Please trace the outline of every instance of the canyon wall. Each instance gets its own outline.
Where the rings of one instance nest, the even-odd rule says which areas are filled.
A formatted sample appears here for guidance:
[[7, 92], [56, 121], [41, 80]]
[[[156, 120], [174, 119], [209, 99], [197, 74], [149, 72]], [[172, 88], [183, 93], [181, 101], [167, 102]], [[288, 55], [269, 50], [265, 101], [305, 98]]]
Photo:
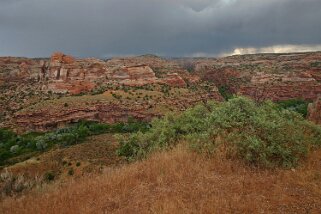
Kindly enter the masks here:
[[[57, 52], [52, 55], [50, 59], [33, 59], [8, 57], [0, 58], [0, 84], [7, 82], [18, 82], [25, 83], [33, 81], [42, 86], [42, 90], [51, 91], [55, 93], [63, 93], [78, 94], [90, 91], [96, 87], [98, 82], [108, 84], [119, 84], [131, 86], [139, 86], [158, 83], [173, 86], [181, 87], [186, 85], [184, 80], [176, 71], [168, 70], [163, 78], [157, 77], [150, 65], [140, 63], [145, 62], [150, 58], [139, 60], [134, 60], [130, 58], [126, 59], [118, 59], [107, 61], [92, 58], [86, 59], [79, 59]], [[159, 60], [152, 60], [149, 64], [155, 66], [159, 66]], [[164, 64], [167, 62], [160, 61]]]
[[255, 99], [270, 99], [276, 101], [281, 100], [296, 99], [315, 100], [321, 93], [321, 52], [314, 53], [280, 54], [261, 54], [253, 55], [235, 56], [214, 60], [196, 60], [196, 72], [201, 76], [203, 81], [212, 81], [219, 87], [225, 87], [229, 89], [231, 93], [236, 94], [249, 96]]
[[[302, 99], [313, 101], [321, 96], [321, 52], [309, 53], [281, 54], [262, 54], [226, 57], [217, 59], [212, 58], [166, 59], [151, 55], [146, 55], [135, 57], [116, 58], [105, 60], [91, 58], [79, 59], [57, 52], [49, 58], [34, 59], [13, 57], [0, 57], [0, 126], [15, 127], [27, 130], [46, 130], [82, 120], [91, 120], [103, 122], [112, 122], [125, 121], [129, 116], [141, 120], [150, 120], [154, 117], [158, 117], [169, 111], [181, 111], [198, 103], [213, 99], [217, 101], [223, 101], [221, 92], [249, 96], [258, 101], [270, 99], [275, 101], [293, 99]], [[309, 118], [316, 123], [320, 123], [320, 102], [318, 101], [309, 107]], [[64, 102], [59, 105], [46, 101]]]

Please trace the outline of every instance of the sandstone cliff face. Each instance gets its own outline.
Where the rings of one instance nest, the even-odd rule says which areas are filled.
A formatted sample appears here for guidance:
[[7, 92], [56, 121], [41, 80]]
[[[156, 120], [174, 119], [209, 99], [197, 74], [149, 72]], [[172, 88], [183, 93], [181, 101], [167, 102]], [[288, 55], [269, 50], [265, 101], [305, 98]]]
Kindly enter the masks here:
[[138, 65], [134, 66], [124, 66], [121, 68], [112, 73], [111, 78], [112, 79], [117, 81], [121, 84], [129, 86], [140, 86], [149, 84], [153, 84], [157, 82], [159, 82], [158, 81], [153, 71], [149, 66], [145, 65]]
[[179, 87], [186, 87], [186, 82], [182, 79], [184, 78], [180, 77], [177, 73], [173, 73], [169, 74], [166, 74], [168, 75], [164, 78], [163, 83], [164, 83], [170, 86]]
[[28, 113], [17, 113], [15, 116], [15, 124], [22, 130], [27, 130], [44, 131], [51, 130], [56, 128], [63, 127], [68, 124], [76, 123], [82, 120], [102, 122], [109, 123], [122, 122], [126, 122], [129, 116], [130, 117], [140, 120], [151, 120], [152, 117], [161, 116], [153, 113], [148, 113], [146, 106], [139, 106], [138, 108], [134, 106], [125, 106], [114, 104], [97, 104], [92, 106], [67, 109], [65, 109], [62, 111], [52, 111], [47, 109], [43, 109], [39, 111]]
[[321, 93], [321, 83], [313, 84], [306, 83], [302, 82], [296, 83], [291, 83], [284, 83], [260, 85], [241, 86], [237, 89], [237, 93], [241, 95], [246, 95], [251, 97], [257, 100], [264, 100], [269, 99], [275, 101], [287, 100], [292, 99], [303, 99], [311, 101], [316, 99]]
[[185, 85], [185, 81], [177, 73], [168, 68], [165, 72], [163, 76], [157, 77], [152, 67], [152, 65], [155, 69], [164, 68], [167, 62], [161, 58], [148, 56], [146, 57], [139, 57], [116, 59], [106, 61], [95, 59], [76, 59], [70, 56], [58, 52], [53, 54], [50, 59], [36, 60], [38, 59], [16, 58], [0, 58], [0, 84], [6, 82], [27, 82], [33, 79], [45, 91], [51, 91], [55, 93], [63, 93], [78, 94], [84, 92], [88, 92], [92, 90], [96, 87], [98, 82], [102, 84], [122, 84], [130, 86], [140, 86], [149, 84], [160, 83], [181, 87]]
[[96, 80], [103, 77], [108, 72], [108, 68], [104, 65], [104, 61], [94, 59], [90, 59], [76, 60], [73, 57], [65, 55], [62, 53], [54, 53], [51, 58], [49, 63], [48, 72], [48, 84], [43, 88], [47, 87], [46, 89], [51, 91], [60, 93], [64, 93], [68, 92], [72, 94], [78, 94], [82, 92], [90, 91], [96, 86], [95, 81]]
[[313, 103], [309, 105], [308, 110], [308, 119], [313, 122], [317, 124], [320, 124], [321, 126], [321, 98], [318, 99]]
[[[60, 53], [54, 53], [50, 59], [36, 59], [5, 57], [0, 58], [0, 126], [9, 122], [10, 126], [24, 128], [28, 130], [45, 130], [82, 120], [94, 120], [104, 122], [112, 122], [125, 121], [129, 115], [139, 119], [148, 120], [153, 117], [162, 115], [166, 112], [174, 110], [178, 111], [183, 110], [199, 102], [205, 102], [210, 99], [219, 101], [223, 100], [218, 88], [223, 87], [229, 89], [231, 93], [249, 96], [257, 100], [271, 99], [276, 100], [299, 99], [314, 100], [321, 95], [321, 52], [314, 53], [290, 54], [263, 54], [227, 57], [219, 59], [209, 58], [185, 59], [166, 59], [150, 55], [103, 60], [90, 58], [86, 59], [79, 59]], [[87, 105], [81, 105], [88, 100], [83, 100], [82, 96], [76, 97], [74, 95], [86, 94], [86, 99], [91, 100], [94, 94], [100, 94], [108, 90], [119, 90], [123, 94], [125, 85], [132, 95], [120, 96], [116, 94], [112, 102], [91, 102]], [[79, 100], [77, 104], [65, 108], [62, 104], [59, 108], [53, 104], [45, 104], [49, 100], [59, 100], [65, 98], [74, 98]], [[318, 123], [319, 101], [310, 110], [310, 118]], [[43, 107], [36, 109], [29, 108], [38, 103], [44, 103]], [[137, 88], [147, 90], [137, 93]], [[70, 104], [67, 99], [66, 106]]]
[[[91, 110], [97, 106], [92, 105], [83, 109], [73, 109], [75, 113], [69, 113], [68, 109], [59, 109], [63, 112], [54, 113], [49, 109], [44, 108], [42, 114], [32, 111], [14, 114], [18, 111], [27, 107], [46, 100], [55, 99], [60, 97], [78, 95], [84, 93], [90, 93], [98, 88], [99, 93], [103, 92], [106, 85], [113, 86], [124, 86], [134, 87], [155, 84], [166, 84], [171, 86], [182, 87], [186, 86], [185, 81], [176, 73], [169, 69], [164, 70], [164, 75], [157, 76], [151, 66], [155, 68], [166, 67], [166, 61], [158, 57], [150, 56], [135, 57], [120, 59], [116, 59], [105, 61], [91, 58], [87, 59], [77, 59], [59, 52], [52, 54], [51, 59], [35, 59], [8, 57], [4, 57], [0, 58], [0, 87], [1, 93], [0, 98], [0, 126], [7, 125], [13, 126], [28, 127], [32, 130], [44, 130], [51, 126], [53, 127], [59, 124], [67, 124], [79, 119], [94, 120], [96, 114], [103, 115], [102, 110]], [[112, 107], [119, 112], [114, 114], [110, 109], [109, 117], [106, 112], [104, 117], [99, 117], [99, 121], [118, 121], [131, 115], [137, 118], [149, 118], [155, 115], [143, 113], [147, 109], [132, 109], [125, 105], [119, 104]], [[117, 116], [117, 114], [123, 114], [123, 116]], [[14, 116], [15, 120], [11, 120]]]
[[321, 83], [320, 79], [321, 69], [321, 53], [286, 54], [266, 54], [256, 55], [234, 56], [211, 61], [207, 59], [195, 61], [197, 73], [202, 77], [202, 80], [209, 80], [214, 82], [218, 87], [223, 86], [229, 88], [230, 92], [236, 94], [249, 96], [255, 99], [259, 99], [284, 100], [298, 98], [309, 100], [315, 100], [321, 93]]
[[142, 55], [144, 56], [133, 57], [119, 58], [115, 58], [107, 61], [107, 65], [111, 67], [115, 67], [120, 66], [130, 67], [138, 65], [144, 65], [148, 66], [152, 69], [159, 81], [162, 81], [163, 78], [166, 78], [171, 76], [175, 78], [179, 76], [178, 78], [182, 78], [185, 82], [191, 79], [195, 80], [195, 76], [189, 74], [180, 64], [180, 63], [174, 60], [170, 60], [151, 55]]
[[37, 79], [39, 75], [40, 75], [45, 63], [45, 60], [33, 59], [24, 58], [4, 57], [0, 58], [0, 84], [6, 84], [20, 82], [24, 82], [24, 83], [30, 80], [31, 79]]

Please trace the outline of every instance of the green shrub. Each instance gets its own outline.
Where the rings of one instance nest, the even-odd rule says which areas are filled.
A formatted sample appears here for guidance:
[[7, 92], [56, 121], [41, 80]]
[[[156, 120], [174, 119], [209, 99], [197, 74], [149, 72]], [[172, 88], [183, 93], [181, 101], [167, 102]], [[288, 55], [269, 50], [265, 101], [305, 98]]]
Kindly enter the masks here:
[[73, 174], [74, 176], [74, 172], [73, 168], [72, 168], [68, 170], [68, 175], [72, 176]]
[[298, 99], [291, 99], [289, 100], [281, 101], [277, 102], [280, 108], [291, 110], [296, 112], [300, 114], [304, 117], [306, 117], [308, 112], [308, 108], [309, 102], [307, 101], [302, 100]]
[[17, 135], [13, 132], [9, 130], [5, 129], [0, 129], [0, 163], [1, 163], [7, 159], [11, 158], [15, 154], [10, 151], [12, 147], [16, 145], [17, 141]]
[[15, 154], [18, 153], [19, 149], [20, 149], [19, 146], [20, 145], [15, 145], [10, 147], [10, 152]]
[[101, 87], [94, 88], [91, 92], [90, 94], [93, 95], [103, 94], [107, 89], [107, 86], [99, 86]]
[[197, 132], [206, 131], [207, 123], [204, 119], [209, 112], [205, 106], [200, 105], [188, 110], [180, 116], [177, 116], [173, 113], [167, 114], [164, 118], [160, 119], [154, 119], [151, 124], [151, 128], [145, 133], [139, 131], [128, 138], [121, 136], [117, 136], [120, 141], [120, 147], [118, 150], [118, 154], [129, 158], [140, 157], [144, 157], [151, 151], [170, 147], [176, 144], [181, 137], [190, 133]]
[[233, 96], [233, 95], [230, 91], [228, 87], [229, 86], [222, 86], [218, 88], [219, 92], [221, 95], [226, 101], [232, 98]]
[[206, 105], [199, 105], [179, 115], [169, 114], [161, 119], [157, 119], [152, 122], [152, 127], [145, 133], [140, 132], [132, 134], [128, 137], [119, 137], [121, 147], [118, 150], [118, 154], [126, 157], [130, 159], [146, 157], [152, 151], [170, 148], [174, 146], [180, 141], [186, 141], [190, 143], [191, 147], [203, 152], [210, 153], [214, 153], [216, 148], [220, 145], [227, 145], [231, 154], [246, 161], [248, 163], [255, 165], [267, 167], [273, 167], [277, 166], [288, 167], [296, 166], [299, 160], [306, 156], [309, 147], [320, 145], [321, 128], [303, 119], [301, 115], [295, 112], [280, 108], [275, 104], [269, 101], [258, 104], [247, 98], [237, 97], [223, 103], [210, 103]]
[[52, 171], [47, 172], [45, 173], [43, 178], [44, 178], [45, 181], [49, 182], [54, 180], [55, 178], [56, 177], [54, 172]]
[[161, 85], [161, 91], [165, 96], [169, 96], [169, 95], [171, 88], [170, 86], [166, 85]]
[[16, 137], [16, 134], [13, 132], [9, 130], [5, 129], [0, 129], [0, 142], [11, 141]]
[[118, 95], [114, 93], [112, 93], [112, 95], [115, 99], [119, 99], [118, 100], [122, 98], [122, 95]]

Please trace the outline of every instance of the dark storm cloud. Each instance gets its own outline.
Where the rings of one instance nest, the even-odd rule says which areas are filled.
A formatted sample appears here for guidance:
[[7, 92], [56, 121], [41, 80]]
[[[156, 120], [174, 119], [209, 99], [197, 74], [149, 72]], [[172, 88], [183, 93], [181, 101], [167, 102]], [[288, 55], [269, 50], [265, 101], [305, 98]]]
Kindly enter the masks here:
[[292, 44], [296, 47], [321, 47], [313, 45], [321, 45], [321, 0], [315, 0], [0, 0], [0, 55], [34, 56], [48, 56], [54, 51], [58, 50], [81, 57], [107, 57], [117, 55], [125, 55], [151, 53], [168, 56], [215, 55], [231, 52], [237, 48], [250, 47], [254, 50], [260, 50], [264, 47]]

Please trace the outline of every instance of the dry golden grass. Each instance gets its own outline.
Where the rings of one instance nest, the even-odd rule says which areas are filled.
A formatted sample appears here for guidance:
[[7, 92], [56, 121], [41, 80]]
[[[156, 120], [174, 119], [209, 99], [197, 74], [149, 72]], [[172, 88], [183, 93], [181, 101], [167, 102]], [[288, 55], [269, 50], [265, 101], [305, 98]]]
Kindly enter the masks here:
[[254, 169], [236, 161], [228, 160], [221, 155], [214, 158], [207, 158], [201, 155], [191, 152], [183, 147], [178, 147], [172, 151], [156, 154], [145, 160], [114, 169], [105, 170], [102, 175], [95, 175], [61, 185], [56, 185], [42, 192], [32, 192], [18, 199], [9, 198], [0, 203], [0, 213], [129, 213], [321, 213], [321, 151], [314, 152], [302, 167], [295, 170], [270, 170]]

